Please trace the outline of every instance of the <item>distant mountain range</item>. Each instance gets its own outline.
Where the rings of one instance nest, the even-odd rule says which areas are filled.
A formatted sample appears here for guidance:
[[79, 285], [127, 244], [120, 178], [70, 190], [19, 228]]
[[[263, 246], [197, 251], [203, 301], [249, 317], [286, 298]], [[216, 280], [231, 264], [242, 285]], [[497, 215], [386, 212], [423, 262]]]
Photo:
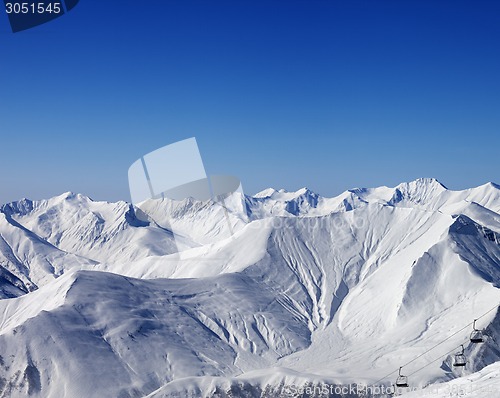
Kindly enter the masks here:
[[[218, 203], [165, 199], [143, 202], [138, 208], [126, 203], [96, 202], [83, 195], [68, 193], [43, 201], [23, 200], [0, 206], [0, 397], [207, 397], [224, 396], [273, 397], [286, 396], [287, 386], [326, 382], [338, 386], [353, 383], [394, 383], [400, 365], [414, 387], [439, 382], [447, 386], [458, 382], [457, 377], [476, 372], [471, 385], [484, 386], [484, 376], [500, 372], [500, 318], [494, 306], [500, 304], [500, 187], [493, 183], [462, 191], [449, 190], [435, 179], [420, 179], [391, 188], [351, 189], [334, 198], [324, 198], [305, 188], [296, 192], [268, 189], [251, 197], [234, 194], [232, 200], [242, 202], [242, 211], [225, 212]], [[477, 346], [468, 342], [472, 319], [479, 318], [477, 325], [488, 330], [488, 342]], [[466, 370], [452, 367], [453, 350], [465, 342]], [[228, 222], [234, 234], [228, 238], [222, 231]], [[488, 384], [500, 390], [500, 382]]]

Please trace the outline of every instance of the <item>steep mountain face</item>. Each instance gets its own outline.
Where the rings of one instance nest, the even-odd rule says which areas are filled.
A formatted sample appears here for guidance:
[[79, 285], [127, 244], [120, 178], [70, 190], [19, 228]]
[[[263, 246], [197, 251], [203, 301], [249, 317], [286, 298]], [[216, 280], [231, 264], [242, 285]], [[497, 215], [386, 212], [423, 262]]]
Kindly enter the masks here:
[[[20, 295], [34, 290], [61, 275], [68, 269], [72, 267], [82, 267], [92, 264], [91, 260], [63, 251], [45, 240], [20, 224], [8, 213], [0, 213], [0, 272], [5, 276], [1, 279], [7, 283], [0, 286], [3, 292], [6, 288], [10, 293], [5, 297]], [[17, 287], [18, 291], [10, 289], [9, 285]]]
[[[422, 179], [393, 188], [354, 189], [334, 198], [323, 198], [306, 189], [293, 193], [268, 189], [253, 197], [234, 197], [244, 204], [242, 212], [228, 212], [213, 202], [155, 200], [143, 204], [139, 210], [125, 203], [94, 202], [81, 195], [67, 194], [45, 201], [33, 202], [25, 200], [3, 206], [0, 212], [0, 294], [9, 299], [0, 300], [0, 397], [67, 397], [222, 396], [228, 389], [238, 396], [280, 396], [286, 383], [393, 383], [399, 366], [406, 364], [412, 386], [450, 380], [470, 372], [476, 372], [499, 360], [500, 318], [494, 306], [500, 304], [500, 191], [494, 183], [464, 191], [450, 191], [433, 179]], [[489, 342], [479, 346], [468, 343], [469, 324], [474, 318], [489, 334]], [[463, 343], [468, 361], [466, 371], [454, 368], [449, 353]], [[234, 235], [223, 235], [228, 222]], [[181, 234], [174, 238], [170, 228]]]

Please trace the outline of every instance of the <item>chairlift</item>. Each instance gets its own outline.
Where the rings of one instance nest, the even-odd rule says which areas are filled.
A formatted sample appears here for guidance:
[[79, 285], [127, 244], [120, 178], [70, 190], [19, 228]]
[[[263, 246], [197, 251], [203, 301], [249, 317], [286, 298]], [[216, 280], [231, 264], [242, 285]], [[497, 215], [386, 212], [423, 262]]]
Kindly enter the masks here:
[[465, 367], [466, 365], [466, 358], [464, 354], [464, 347], [465, 346], [461, 345], [461, 352], [455, 354], [455, 357], [453, 365], [455, 367]]
[[473, 326], [473, 330], [470, 336], [470, 339], [471, 343], [475, 343], [475, 344], [484, 342], [484, 334], [483, 330], [476, 329], [476, 327], [475, 325], [477, 320], [474, 320]]
[[408, 377], [401, 374], [401, 371], [402, 367], [400, 367], [399, 370], [399, 375], [396, 381], [396, 386], [399, 387], [405, 388], [409, 387], [408, 382]]

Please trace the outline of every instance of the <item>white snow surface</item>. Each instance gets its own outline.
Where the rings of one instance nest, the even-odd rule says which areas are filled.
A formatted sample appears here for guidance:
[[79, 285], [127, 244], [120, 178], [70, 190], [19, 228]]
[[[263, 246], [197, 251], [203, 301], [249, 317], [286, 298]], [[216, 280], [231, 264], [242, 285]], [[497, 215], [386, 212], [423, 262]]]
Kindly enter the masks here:
[[499, 383], [500, 377], [500, 362], [496, 362], [475, 373], [461, 377], [445, 383], [438, 383], [431, 385], [424, 389], [406, 393], [400, 397], [409, 398], [433, 397], [436, 398], [457, 398], [461, 397], [478, 398], [494, 398], [500, 396], [500, 387]]
[[[450, 191], [434, 179], [420, 179], [391, 188], [352, 189], [334, 198], [324, 198], [305, 188], [296, 192], [268, 189], [252, 197], [235, 195], [234, 200], [244, 200], [245, 214], [232, 212], [227, 216], [215, 202], [161, 200], [144, 202], [139, 209], [125, 203], [96, 202], [80, 194], [67, 193], [49, 200], [33, 201], [25, 199], [0, 207], [0, 397], [220, 397], [230, 389], [233, 396], [284, 396], [285, 387], [321, 383], [343, 386], [353, 383], [391, 385], [401, 365], [413, 388], [427, 388], [404, 396], [425, 396], [436, 385], [449, 392], [458, 385], [468, 385], [470, 397], [499, 397], [500, 317], [496, 310], [500, 300], [500, 188], [492, 183], [462, 191]], [[485, 344], [471, 344], [468, 339], [475, 317], [488, 336]], [[467, 368], [458, 370], [452, 366], [453, 354], [462, 343], [465, 347]], [[228, 238], [221, 232], [228, 219], [235, 234]], [[174, 239], [171, 227], [182, 233]]]

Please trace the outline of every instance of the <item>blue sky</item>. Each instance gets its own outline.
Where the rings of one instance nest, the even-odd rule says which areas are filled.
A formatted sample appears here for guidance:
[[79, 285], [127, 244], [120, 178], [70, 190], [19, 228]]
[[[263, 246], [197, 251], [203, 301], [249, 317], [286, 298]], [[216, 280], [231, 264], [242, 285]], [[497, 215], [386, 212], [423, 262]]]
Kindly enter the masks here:
[[40, 199], [71, 190], [104, 200], [128, 199], [127, 168], [139, 157], [158, 147], [196, 135], [208, 174], [234, 174], [241, 179], [246, 193], [254, 193], [269, 186], [293, 190], [306, 186], [329, 197], [351, 187], [389, 185], [422, 177], [435, 177], [450, 188], [461, 189], [492, 181], [499, 183], [500, 91], [500, 2], [494, 1], [258, 1], [123, 0], [119, 2], [84, 0], [67, 15], [37, 28], [12, 34], [6, 16], [0, 18], [0, 203], [25, 197]]

